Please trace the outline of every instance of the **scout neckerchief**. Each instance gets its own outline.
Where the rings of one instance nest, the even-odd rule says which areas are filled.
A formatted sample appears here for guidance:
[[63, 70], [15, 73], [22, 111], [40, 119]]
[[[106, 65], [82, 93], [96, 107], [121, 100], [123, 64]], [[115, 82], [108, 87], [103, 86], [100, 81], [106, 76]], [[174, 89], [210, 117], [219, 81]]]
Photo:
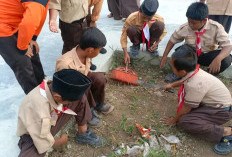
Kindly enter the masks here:
[[[151, 20], [147, 22], [145, 21], [143, 26], [142, 29], [142, 39], [143, 47], [145, 43], [145, 39], [147, 39], [148, 43], [148, 50], [150, 46], [150, 33], [149, 28], [150, 30], [148, 23], [149, 22], [154, 23], [155, 21], [156, 20]], [[139, 17], [139, 13], [138, 11], [138, 15]], [[142, 46], [142, 50], [143, 52], [143, 48]]]
[[[75, 112], [70, 109], [66, 107], [63, 107], [63, 104], [58, 104], [56, 109], [54, 109], [58, 116], [61, 116], [62, 112], [63, 113], [74, 115], [77, 115]], [[40, 85], [40, 94], [47, 99], [48, 99], [46, 93], [45, 89], [45, 85], [46, 81], [43, 81]]]
[[200, 56], [202, 51], [201, 48], [201, 40], [200, 35], [204, 34], [206, 32], [205, 28], [202, 32], [195, 32], [196, 36], [197, 34], [196, 45], [196, 54], [198, 58]]
[[181, 84], [178, 94], [178, 101], [179, 105], [177, 111], [178, 114], [179, 112], [183, 106], [184, 102], [185, 91], [184, 90], [184, 82], [194, 76], [199, 70], [200, 65], [198, 64], [194, 73], [182, 82], [182, 86]]

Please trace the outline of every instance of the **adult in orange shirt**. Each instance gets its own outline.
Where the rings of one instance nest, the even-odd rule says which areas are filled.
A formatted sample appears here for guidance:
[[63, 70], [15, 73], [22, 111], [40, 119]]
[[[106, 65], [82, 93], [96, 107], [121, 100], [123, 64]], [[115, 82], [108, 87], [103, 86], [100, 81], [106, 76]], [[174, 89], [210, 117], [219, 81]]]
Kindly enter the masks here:
[[34, 88], [41, 83], [44, 78], [44, 74], [39, 55], [39, 46], [36, 40], [38, 35], [39, 35], [43, 25], [46, 18], [48, 6], [48, 0], [0, 0], [0, 54], [13, 71], [15, 75], [17, 80], [26, 94], [27, 94]]

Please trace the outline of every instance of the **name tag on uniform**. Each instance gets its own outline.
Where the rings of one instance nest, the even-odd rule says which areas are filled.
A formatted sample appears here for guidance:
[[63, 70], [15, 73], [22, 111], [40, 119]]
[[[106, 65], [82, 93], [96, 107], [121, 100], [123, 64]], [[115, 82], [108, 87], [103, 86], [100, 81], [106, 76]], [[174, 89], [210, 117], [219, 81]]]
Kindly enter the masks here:
[[185, 39], [195, 39], [195, 37], [193, 36], [186, 36]]
[[195, 36], [192, 36], [192, 35], [188, 33], [185, 38], [186, 39], [195, 39]]

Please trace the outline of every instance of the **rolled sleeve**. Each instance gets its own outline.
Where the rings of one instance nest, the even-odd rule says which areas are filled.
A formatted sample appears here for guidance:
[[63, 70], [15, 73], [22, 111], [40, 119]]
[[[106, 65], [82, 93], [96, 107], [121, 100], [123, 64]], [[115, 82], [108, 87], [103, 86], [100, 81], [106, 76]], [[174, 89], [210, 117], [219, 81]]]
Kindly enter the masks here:
[[66, 62], [61, 58], [59, 58], [58, 60], [57, 58], [56, 65], [56, 69], [55, 70], [56, 72], [64, 69], [70, 69], [70, 68]]
[[162, 40], [167, 33], [167, 31], [165, 27], [163, 33], [160, 37], [160, 40]]
[[58, 10], [60, 11], [61, 9], [61, 0], [50, 0], [49, 3], [49, 9], [53, 9]]
[[218, 43], [220, 46], [221, 47], [232, 46], [232, 44], [229, 38], [229, 36], [225, 31], [222, 25], [220, 25], [217, 32], [216, 37], [216, 39]]
[[129, 19], [128, 21], [126, 20], [123, 26], [121, 37], [120, 41], [122, 49], [123, 48], [127, 48], [127, 30], [130, 25], [131, 25]]
[[30, 135], [36, 148], [39, 153], [40, 154], [44, 153], [50, 149], [54, 144], [55, 140], [50, 131], [51, 127], [51, 125], [50, 118], [43, 118], [41, 122], [41, 124], [37, 123], [35, 123], [31, 125], [27, 128], [28, 132]]
[[91, 17], [91, 21], [97, 21], [99, 19], [101, 10], [102, 9], [103, 1], [103, 0], [99, 0], [95, 5], [94, 3], [94, 8], [93, 8]]
[[181, 42], [184, 40], [184, 37], [181, 36], [180, 30], [177, 30], [171, 35], [170, 40], [173, 44], [175, 44]]

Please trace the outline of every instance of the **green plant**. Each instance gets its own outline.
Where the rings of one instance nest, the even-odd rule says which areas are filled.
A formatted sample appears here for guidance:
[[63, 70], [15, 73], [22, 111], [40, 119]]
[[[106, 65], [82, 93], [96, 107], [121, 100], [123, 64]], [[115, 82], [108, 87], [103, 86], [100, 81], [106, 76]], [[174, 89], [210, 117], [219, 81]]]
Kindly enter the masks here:
[[161, 149], [162, 150], [151, 149], [153, 150], [150, 150], [149, 154], [145, 157], [167, 157], [168, 156], [166, 152], [165, 151]]
[[131, 125], [126, 126], [127, 118], [127, 116], [126, 118], [124, 112], [122, 115], [122, 121], [121, 119], [120, 123], [118, 127], [118, 130], [122, 128], [122, 130], [126, 132], [128, 134], [132, 134], [135, 129], [135, 126]]
[[138, 97], [137, 96], [133, 96], [133, 104], [131, 105], [129, 105], [130, 110], [135, 111], [136, 111], [138, 106], [137, 107], [137, 103]]
[[117, 157], [118, 156], [115, 152], [111, 152], [111, 154], [106, 157]]

